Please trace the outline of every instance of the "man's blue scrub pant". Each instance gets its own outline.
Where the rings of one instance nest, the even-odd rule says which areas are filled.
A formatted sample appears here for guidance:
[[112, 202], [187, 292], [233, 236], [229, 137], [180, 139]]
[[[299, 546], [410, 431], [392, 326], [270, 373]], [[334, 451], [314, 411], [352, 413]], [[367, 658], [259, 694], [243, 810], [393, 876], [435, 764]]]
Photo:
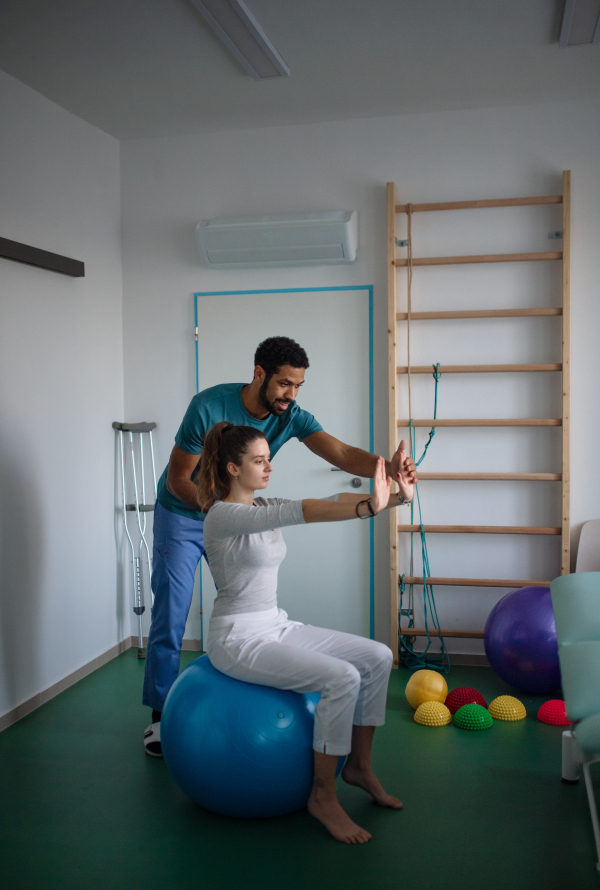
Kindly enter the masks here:
[[203, 522], [171, 512], [157, 502], [154, 513], [153, 568], [151, 583], [154, 597], [154, 602], [146, 658], [143, 697], [143, 703], [158, 711], [162, 711], [166, 697], [179, 672], [180, 652], [187, 618], [192, 600], [195, 572], [204, 551], [203, 536]]

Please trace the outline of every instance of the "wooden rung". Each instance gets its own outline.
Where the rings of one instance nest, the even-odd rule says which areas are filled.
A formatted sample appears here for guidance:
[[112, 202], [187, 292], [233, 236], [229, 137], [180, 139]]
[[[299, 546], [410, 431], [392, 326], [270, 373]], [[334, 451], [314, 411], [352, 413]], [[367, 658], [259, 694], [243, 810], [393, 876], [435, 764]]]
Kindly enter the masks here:
[[[545, 535], [552, 536], [561, 534], [561, 527], [529, 527], [466, 525], [423, 525], [425, 533], [477, 534], [496, 534], [519, 535]], [[422, 529], [420, 525], [415, 524], [413, 525], [397, 525], [398, 532], [418, 532]]]
[[[412, 427], [534, 427], [549, 426], [556, 427], [561, 426], [562, 422], [561, 418], [539, 418], [535, 419], [424, 419], [412, 419]], [[397, 427], [408, 428], [410, 423], [408, 419], [397, 420]]]
[[[433, 638], [439, 638], [440, 635], [444, 637], [457, 638], [484, 639], [484, 631], [474, 631], [448, 630], [442, 629], [439, 631], [432, 629], [429, 632], [429, 636]], [[403, 636], [427, 636], [427, 632], [425, 629], [413, 628], [401, 628], [399, 633]]]
[[[457, 319], [485, 318], [553, 317], [562, 315], [562, 308], [533, 308], [529, 309], [476, 310], [437, 311], [411, 313], [411, 321], [420, 320]], [[396, 313], [396, 320], [408, 320], [408, 313]]]
[[[439, 365], [439, 372], [446, 374], [485, 373], [536, 372], [554, 372], [562, 370], [562, 364], [558, 363], [550, 363], [546, 364], [508, 364], [486, 365]], [[435, 368], [434, 364], [424, 366], [411, 366], [410, 370], [412, 374], [432, 374]], [[400, 366], [396, 368], [398, 375], [406, 375], [408, 372], [408, 366]]]
[[[502, 588], [521, 588], [531, 586], [540, 586], [549, 587], [551, 582], [536, 580], [485, 579], [465, 578], [440, 578], [432, 577], [428, 579], [428, 584], [439, 586], [483, 587]], [[404, 576], [404, 584], [423, 584], [424, 578], [415, 576], [413, 577]]]
[[452, 481], [562, 481], [562, 473], [442, 473], [428, 472], [420, 473], [419, 471], [418, 476], [419, 481], [435, 480]]
[[[429, 203], [423, 204], [410, 204], [411, 212], [439, 211], [443, 210], [476, 209], [499, 207], [524, 206], [554, 204], [560, 204], [563, 200], [563, 195], [555, 195], [551, 196], [545, 196], [505, 199], [492, 199], [456, 202]], [[406, 213], [408, 204], [396, 205], [395, 209], [396, 213]]]
[[[418, 258], [412, 259], [412, 266], [430, 266], [460, 264], [471, 264], [490, 263], [558, 260], [562, 260], [562, 252], [548, 252], [513, 254], [480, 255]], [[393, 264], [397, 267], [407, 267], [408, 259], [396, 259]]]

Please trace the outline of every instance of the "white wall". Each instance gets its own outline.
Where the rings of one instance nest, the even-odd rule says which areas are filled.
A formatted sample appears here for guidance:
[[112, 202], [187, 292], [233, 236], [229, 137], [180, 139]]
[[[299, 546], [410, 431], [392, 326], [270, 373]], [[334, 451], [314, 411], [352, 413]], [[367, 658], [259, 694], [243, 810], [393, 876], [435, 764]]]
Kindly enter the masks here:
[[0, 258], [0, 716], [100, 655], [131, 631], [117, 593], [114, 527], [114, 436], [110, 422], [122, 418], [122, 282], [120, 256], [119, 142], [57, 106], [0, 71], [0, 236], [86, 262], [81, 280]]
[[[600, 425], [596, 406], [600, 369], [595, 361], [600, 307], [597, 296], [600, 214], [600, 118], [598, 105], [578, 103], [429, 114], [130, 142], [122, 145], [125, 377], [126, 410], [129, 418], [157, 420], [160, 469], [168, 458], [175, 432], [194, 389], [193, 291], [361, 284], [375, 284], [376, 448], [387, 450], [385, 181], [396, 180], [401, 200], [419, 202], [556, 193], [561, 190], [561, 170], [573, 170], [573, 466], [572, 515], [575, 538], [582, 521], [599, 515], [600, 485], [593, 452]], [[353, 266], [223, 272], [202, 268], [194, 243], [194, 227], [198, 220], [218, 215], [339, 209], [358, 209], [360, 216], [360, 256]], [[437, 250], [427, 227], [415, 224], [416, 253], [460, 253], [529, 249], [518, 236], [521, 218], [527, 220], [537, 250], [550, 249], [546, 228], [556, 226], [555, 211], [517, 217], [510, 210], [508, 232], [504, 237], [488, 217], [437, 222]], [[464, 280], [429, 277], [421, 295], [430, 308], [441, 300], [448, 280], [456, 301], [472, 307], [480, 299], [503, 306], [513, 299], [556, 301], [556, 278], [546, 270], [528, 271], [518, 282], [513, 268], [493, 275], [479, 267], [471, 267]], [[439, 432], [432, 446], [429, 469], [482, 469], [486, 459], [493, 469], [520, 469], [510, 459], [528, 469], [553, 458], [543, 439], [461, 437]], [[506, 327], [497, 329], [508, 352], [486, 359], [496, 341], [496, 328], [467, 329], [467, 341], [453, 343], [451, 329], [436, 335], [430, 349], [416, 331], [414, 362], [504, 361], [535, 360], [539, 336], [531, 326], [518, 334]], [[458, 414], [488, 416], [557, 410], [551, 382], [505, 382], [505, 390], [494, 389], [494, 410], [475, 401], [483, 394], [463, 379], [442, 382], [440, 416]], [[547, 541], [531, 561], [512, 537], [499, 544], [481, 539], [462, 539], [462, 575], [479, 576], [484, 541], [504, 577], [518, 577], [514, 570], [554, 572], [557, 562]], [[555, 493], [544, 489], [487, 489], [488, 524], [542, 522], [558, 522]], [[498, 594], [439, 589], [438, 604], [444, 625], [479, 626]], [[477, 521], [474, 491], [466, 486], [432, 494], [423, 486], [427, 522]], [[387, 640], [388, 607], [386, 522], [379, 520], [377, 538], [377, 633]], [[442, 562], [453, 555], [430, 542], [433, 574], [452, 574]], [[476, 651], [480, 644], [454, 643], [455, 651]], [[431, 389], [423, 394], [421, 416], [427, 416]], [[221, 379], [228, 380], [226, 343]], [[277, 324], [285, 334], [284, 305]], [[255, 344], [248, 343], [248, 372]], [[326, 356], [310, 356], [314, 364], [327, 361]], [[190, 624], [187, 632], [197, 636], [197, 624]]]

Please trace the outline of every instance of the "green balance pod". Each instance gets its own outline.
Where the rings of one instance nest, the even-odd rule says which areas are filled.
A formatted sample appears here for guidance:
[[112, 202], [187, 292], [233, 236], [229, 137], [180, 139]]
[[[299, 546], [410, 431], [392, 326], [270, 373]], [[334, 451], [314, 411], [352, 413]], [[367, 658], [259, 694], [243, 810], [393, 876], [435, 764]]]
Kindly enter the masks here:
[[493, 719], [487, 709], [478, 704], [473, 703], [464, 705], [457, 710], [454, 716], [454, 724], [461, 729], [472, 730], [482, 730], [491, 728], [493, 725]]

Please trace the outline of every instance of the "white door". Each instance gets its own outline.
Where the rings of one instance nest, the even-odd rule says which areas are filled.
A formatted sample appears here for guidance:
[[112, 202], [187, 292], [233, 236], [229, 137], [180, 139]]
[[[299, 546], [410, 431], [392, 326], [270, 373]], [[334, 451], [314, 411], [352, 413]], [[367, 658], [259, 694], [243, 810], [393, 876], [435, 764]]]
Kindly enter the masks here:
[[[254, 352], [260, 341], [270, 336], [289, 336], [301, 344], [311, 361], [297, 403], [314, 415], [327, 432], [347, 443], [370, 451], [370, 327], [369, 288], [352, 289], [215, 295], [197, 295], [198, 339], [198, 390], [226, 382], [251, 382]], [[278, 604], [295, 620], [367, 636], [370, 632], [372, 605], [371, 520], [289, 527], [283, 530], [288, 551], [279, 573]], [[343, 491], [368, 494], [371, 480], [362, 479], [360, 488], [352, 487], [352, 476], [336, 470], [293, 438], [275, 455], [270, 483], [265, 497], [316, 498]], [[203, 623], [209, 619], [216, 593], [208, 568], [203, 562], [202, 577]]]

